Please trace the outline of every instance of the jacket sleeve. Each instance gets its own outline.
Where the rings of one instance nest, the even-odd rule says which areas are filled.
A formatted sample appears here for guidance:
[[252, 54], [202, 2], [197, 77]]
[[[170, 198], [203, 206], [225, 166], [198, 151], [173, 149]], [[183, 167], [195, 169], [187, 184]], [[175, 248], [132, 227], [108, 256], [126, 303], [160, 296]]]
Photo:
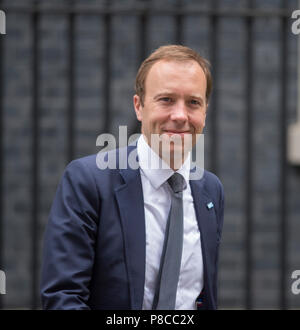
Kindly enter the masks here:
[[89, 309], [87, 302], [89, 298], [89, 286], [91, 278], [95, 252], [95, 245], [98, 225], [99, 211], [100, 204], [98, 191], [90, 169], [86, 163], [82, 160], [77, 160], [72, 162], [67, 166], [57, 190], [45, 231], [41, 280], [41, 296], [43, 309]]

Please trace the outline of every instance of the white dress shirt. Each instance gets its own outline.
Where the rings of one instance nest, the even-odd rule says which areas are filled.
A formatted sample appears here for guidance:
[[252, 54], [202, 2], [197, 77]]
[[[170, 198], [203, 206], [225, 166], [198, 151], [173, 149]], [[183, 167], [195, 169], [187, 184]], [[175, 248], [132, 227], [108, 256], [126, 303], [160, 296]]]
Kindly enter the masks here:
[[[141, 135], [138, 141], [137, 146], [143, 192], [146, 230], [146, 262], [143, 309], [152, 309], [156, 280], [159, 269], [164, 240], [165, 230], [171, 203], [170, 187], [166, 181], [174, 172], [165, 162], [163, 168], [157, 169], [151, 169], [149, 164], [157, 164], [158, 161], [163, 162], [155, 152], [147, 144], [143, 135]], [[203, 264], [199, 230], [196, 218], [191, 190], [189, 183], [190, 163], [190, 156], [177, 172], [183, 176], [187, 184], [187, 188], [183, 192], [184, 233], [181, 266], [177, 291], [175, 309], [195, 309], [195, 301], [203, 287]]]

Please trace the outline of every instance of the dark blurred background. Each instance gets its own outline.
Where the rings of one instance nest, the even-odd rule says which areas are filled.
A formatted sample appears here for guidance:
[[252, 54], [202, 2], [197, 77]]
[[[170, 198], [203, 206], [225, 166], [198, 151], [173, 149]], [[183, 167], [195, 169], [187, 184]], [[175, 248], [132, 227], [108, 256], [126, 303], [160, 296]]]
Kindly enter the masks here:
[[163, 44], [180, 43], [191, 47], [210, 60], [214, 79], [214, 88], [205, 131], [205, 167], [219, 176], [224, 185], [226, 196], [226, 205], [219, 273], [219, 308], [224, 309], [300, 309], [300, 295], [294, 295], [291, 290], [293, 270], [300, 269], [300, 168], [290, 163], [287, 157], [289, 125], [297, 122], [297, 42], [300, 37], [291, 32], [291, 12], [299, 7], [296, 0], [213, 0], [79, 0], [75, 1], [59, 0], [9, 0], [0, 2], [0, 7], [6, 14], [6, 34], [0, 37], [0, 269], [6, 272], [6, 295], [0, 295], [0, 309], [33, 309], [40, 308], [39, 285], [43, 233], [56, 188], [66, 164], [72, 159], [98, 152], [96, 137], [102, 133], [113, 133], [118, 138], [118, 125], [128, 125], [128, 135], [140, 132], [132, 104], [133, 88], [136, 71], [142, 60], [153, 50]]

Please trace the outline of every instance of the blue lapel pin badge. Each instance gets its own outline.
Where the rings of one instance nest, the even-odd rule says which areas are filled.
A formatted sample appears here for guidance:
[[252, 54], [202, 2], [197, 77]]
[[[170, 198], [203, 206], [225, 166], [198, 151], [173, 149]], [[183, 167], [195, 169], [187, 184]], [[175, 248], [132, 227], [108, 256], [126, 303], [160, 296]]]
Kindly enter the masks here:
[[209, 210], [213, 208], [214, 206], [215, 205], [211, 202], [207, 204], [207, 207]]

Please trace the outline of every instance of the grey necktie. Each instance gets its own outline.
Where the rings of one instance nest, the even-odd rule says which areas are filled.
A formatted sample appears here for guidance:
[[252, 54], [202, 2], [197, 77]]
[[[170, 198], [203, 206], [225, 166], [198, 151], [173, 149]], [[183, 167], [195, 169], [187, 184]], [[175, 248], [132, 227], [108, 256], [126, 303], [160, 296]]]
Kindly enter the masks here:
[[166, 227], [164, 242], [160, 265], [154, 297], [152, 309], [167, 310], [171, 310], [175, 309], [176, 295], [180, 269], [182, 253], [183, 237], [183, 209], [182, 192], [186, 187], [185, 180], [181, 174], [176, 172], [167, 180], [172, 189], [171, 196], [171, 207]]

